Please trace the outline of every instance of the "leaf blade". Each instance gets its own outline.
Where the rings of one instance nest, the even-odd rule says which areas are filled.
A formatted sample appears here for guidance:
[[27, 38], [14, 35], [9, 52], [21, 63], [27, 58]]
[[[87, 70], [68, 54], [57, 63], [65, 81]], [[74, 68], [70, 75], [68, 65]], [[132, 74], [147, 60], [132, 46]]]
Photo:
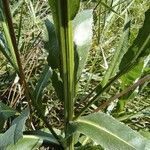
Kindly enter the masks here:
[[113, 149], [122, 150], [139, 150], [143, 149], [144, 150], [148, 150], [149, 147], [150, 149], [150, 145], [147, 140], [143, 138], [140, 134], [134, 131], [130, 128], [124, 125], [110, 116], [103, 113], [96, 113], [83, 117], [79, 118], [78, 120], [71, 124], [73, 125], [72, 128], [88, 136], [92, 139], [98, 144], [99, 144], [107, 150]]
[[137, 62], [143, 57], [149, 54], [150, 50], [150, 30], [149, 26], [150, 18], [150, 7], [145, 13], [145, 18], [143, 26], [141, 27], [137, 36], [133, 43], [123, 57], [119, 67], [120, 70], [123, 70], [125, 67], [131, 65], [129, 64], [133, 64]]
[[120, 39], [119, 44], [116, 50], [112, 59], [109, 67], [106, 72], [102, 82], [102, 85], [105, 86], [109, 79], [115, 74], [118, 69], [120, 63], [124, 54], [125, 54], [128, 49], [128, 45], [130, 30], [130, 19], [127, 17], [129, 16], [127, 16], [124, 27], [123, 31], [122, 36]]
[[85, 66], [87, 59], [89, 50], [92, 43], [92, 31], [93, 19], [92, 10], [85, 10], [79, 13], [78, 13], [73, 22], [74, 33], [75, 53], [75, 79], [77, 80], [79, 79], [83, 69]]

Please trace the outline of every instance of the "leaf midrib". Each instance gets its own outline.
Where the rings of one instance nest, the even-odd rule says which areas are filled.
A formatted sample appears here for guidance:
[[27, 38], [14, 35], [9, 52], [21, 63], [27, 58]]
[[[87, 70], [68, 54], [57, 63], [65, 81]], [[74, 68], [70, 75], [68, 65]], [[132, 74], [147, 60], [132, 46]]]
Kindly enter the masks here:
[[95, 124], [92, 122], [88, 120], [84, 120], [78, 119], [77, 122], [79, 122], [87, 124], [95, 127], [98, 128], [98, 129], [103, 131], [106, 132], [114, 137], [115, 137], [119, 140], [126, 144], [127, 145], [131, 147], [135, 150], [137, 149], [122, 139], [117, 136], [111, 132], [110, 132], [104, 128], [96, 124]]

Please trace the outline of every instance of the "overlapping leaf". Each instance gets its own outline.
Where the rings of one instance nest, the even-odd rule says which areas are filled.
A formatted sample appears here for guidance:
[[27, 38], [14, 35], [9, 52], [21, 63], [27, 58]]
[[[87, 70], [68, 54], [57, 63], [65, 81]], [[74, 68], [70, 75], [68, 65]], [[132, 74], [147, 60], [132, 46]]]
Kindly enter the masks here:
[[0, 129], [2, 129], [5, 121], [10, 117], [15, 115], [16, 113], [16, 111], [4, 104], [5, 103], [0, 102]]
[[7, 119], [12, 116], [16, 114], [16, 111], [13, 109], [4, 104], [5, 103], [0, 102], [0, 121], [2, 118], [6, 120]]
[[95, 113], [84, 117], [82, 117], [70, 124], [71, 130], [72, 133], [72, 130], [77, 131], [83, 134], [84, 134], [90, 138], [95, 142], [98, 144], [100, 144], [104, 149], [108, 150], [112, 149], [113, 150], [149, 150], [150, 148], [150, 141], [149, 141], [143, 137], [138, 133], [132, 130], [132, 129], [116, 120], [110, 116], [103, 113]]
[[85, 66], [87, 59], [89, 50], [92, 43], [92, 33], [93, 19], [92, 10], [85, 10], [81, 12], [75, 17], [75, 18], [73, 22], [74, 30], [74, 34], [75, 52], [75, 78], [78, 80], [80, 76], [82, 71]]
[[[73, 20], [74, 36], [74, 41], [75, 47], [74, 45], [75, 53], [75, 78], [78, 80], [80, 76], [82, 71], [85, 66], [87, 60], [88, 54], [88, 52], [92, 43], [92, 31], [93, 19], [92, 10], [84, 10], [76, 15], [75, 19]], [[48, 52], [49, 53], [48, 60], [49, 65], [54, 69], [59, 68], [60, 63], [59, 54], [59, 46], [56, 31], [56, 29], [52, 23], [48, 20], [45, 21], [48, 33], [49, 34], [45, 33], [46, 34], [44, 39], [45, 47], [45, 48]]]
[[127, 16], [123, 32], [119, 42], [119, 44], [115, 51], [114, 55], [112, 59], [109, 67], [105, 74], [104, 78], [102, 82], [102, 85], [105, 86], [108, 81], [116, 72], [117, 70], [118, 72], [118, 68], [124, 54], [127, 52], [128, 48], [129, 37], [130, 27], [130, 20]]
[[12, 125], [5, 133], [0, 135], [0, 149], [2, 150], [7, 149], [5, 148], [11, 144], [15, 144], [21, 137], [22, 139], [23, 133], [23, 132], [26, 120], [28, 117], [29, 113], [29, 109], [28, 108], [22, 112], [22, 114], [15, 119], [13, 120]]
[[38, 149], [42, 144], [43, 142], [44, 141], [36, 136], [26, 135], [24, 135], [22, 139], [18, 139], [20, 140], [15, 144], [12, 144], [7, 147], [7, 150], [22, 150], [20, 149], [25, 150], [33, 150]]
[[61, 78], [60, 80], [58, 74], [54, 71], [53, 70], [53, 74], [51, 78], [52, 84], [59, 99], [62, 101], [64, 100], [63, 91], [63, 84], [61, 80]]
[[52, 74], [50, 69], [48, 65], [46, 65], [44, 69], [38, 82], [33, 93], [34, 97], [34, 103], [39, 104], [41, 104], [42, 101], [41, 100], [43, 91], [47, 84], [49, 79], [50, 79], [50, 78]]
[[131, 47], [128, 50], [123, 57], [123, 58], [120, 64], [119, 68], [120, 70], [124, 70], [124, 68], [139, 61], [143, 57], [148, 55], [150, 51], [150, 26], [149, 28], [150, 20], [150, 8], [146, 11], [145, 16], [145, 18], [144, 23], [140, 30], [139, 31], [139, 32]]
[[47, 59], [50, 67], [53, 69], [54, 69], [58, 68], [60, 64], [59, 57], [59, 48], [58, 39], [56, 34], [56, 30], [53, 23], [52, 23], [47, 19], [45, 22], [46, 28], [47, 30], [44, 35], [44, 45], [45, 45], [44, 47], [48, 52], [49, 55]]

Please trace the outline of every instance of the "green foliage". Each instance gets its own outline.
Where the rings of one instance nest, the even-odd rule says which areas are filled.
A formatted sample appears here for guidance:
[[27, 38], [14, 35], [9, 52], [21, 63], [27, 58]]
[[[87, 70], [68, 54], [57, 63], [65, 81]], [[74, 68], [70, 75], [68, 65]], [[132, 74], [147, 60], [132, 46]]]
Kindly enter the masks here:
[[[40, 68], [44, 68], [35, 87], [27, 83], [28, 79], [24, 76], [27, 75], [31, 78], [28, 72], [31, 69], [24, 71], [29, 66], [24, 65], [20, 56], [19, 45], [21, 44], [23, 50], [32, 50], [36, 41], [27, 43], [20, 41], [27, 38], [21, 37], [23, 25], [23, 17], [24, 9], [28, 9], [34, 24], [31, 28], [39, 28], [39, 24], [36, 22], [38, 14], [42, 14], [42, 10], [36, 11], [43, 2], [39, 1], [36, 5], [34, 1], [21, 1], [11, 10], [14, 18], [21, 5], [21, 14], [19, 17], [18, 31], [11, 23], [12, 19], [9, 9], [9, 0], [4, 1], [0, 1], [1, 5], [0, 12], [1, 10], [0, 22], [2, 26], [2, 31], [0, 37], [0, 49], [20, 77], [19, 83], [14, 83], [12, 87], [17, 84], [21, 90], [16, 94], [13, 89], [12, 95], [10, 91], [9, 97], [12, 97], [12, 101], [8, 100], [11, 104], [16, 101], [14, 98], [18, 93], [24, 96], [14, 107], [21, 109], [28, 104], [29, 108], [25, 109], [20, 115], [12, 121], [8, 119], [16, 114], [16, 111], [10, 108], [4, 104], [0, 102], [0, 110], [1, 128], [3, 128], [4, 124], [11, 125], [5, 133], [0, 134], [0, 149], [6, 149], [10, 150], [21, 149], [35, 149], [40, 147], [45, 141], [49, 144], [54, 144], [66, 150], [74, 150], [74, 148], [81, 150], [85, 149], [90, 150], [114, 149], [121, 150], [150, 150], [150, 141], [144, 137], [149, 137], [148, 133], [142, 135], [108, 115], [104, 113], [97, 113], [81, 116], [89, 107], [91, 111], [97, 107], [97, 103], [93, 103], [100, 100], [106, 94], [110, 94], [114, 90], [121, 89], [124, 94], [127, 87], [132, 84], [133, 88], [136, 80], [143, 76], [145, 65], [144, 59], [149, 55], [150, 45], [150, 30], [149, 26], [150, 18], [150, 9], [146, 10], [144, 22], [131, 46], [129, 43], [131, 22], [126, 12], [125, 26], [118, 41], [112, 41], [118, 45], [109, 64], [110, 65], [103, 78], [100, 76], [101, 83], [96, 86], [92, 82], [94, 89], [85, 97], [82, 101], [87, 103], [80, 104], [80, 97], [76, 97], [77, 93], [76, 86], [82, 82], [80, 78], [84, 68], [89, 65], [91, 60], [87, 62], [89, 51], [93, 54], [95, 50], [93, 41], [95, 37], [98, 38], [98, 44], [101, 43], [100, 47], [104, 48], [109, 56], [109, 51], [104, 46], [103, 41], [108, 40], [105, 36], [110, 26], [114, 23], [112, 17], [115, 14], [118, 18], [118, 25], [123, 22], [119, 20], [124, 18], [123, 14], [117, 12], [123, 9], [127, 12], [126, 5], [131, 3], [116, 1], [110, 3], [106, 1], [86, 1], [86, 6], [90, 3], [95, 12], [99, 9], [96, 15], [99, 23], [98, 27], [94, 28], [95, 22], [92, 9], [83, 9], [79, 10], [80, 0], [48, 0], [54, 23], [47, 19], [45, 21], [46, 30], [44, 32], [44, 47], [40, 45], [43, 48], [47, 50], [48, 54], [47, 60], [49, 65], [45, 64]], [[49, 114], [51, 107], [49, 103], [43, 105], [44, 90], [49, 83], [53, 86], [48, 93], [49, 94], [54, 89], [60, 104], [63, 106], [63, 130], [57, 132], [54, 128], [53, 124], [49, 115], [45, 116], [45, 114]], [[35, 131], [24, 132], [25, 123], [29, 115], [30, 109], [32, 113], [29, 120], [27, 121], [28, 129], [35, 128]], [[46, 130], [42, 131], [36, 130], [38, 121], [46, 126], [49, 131]], [[126, 97], [121, 97], [121, 100], [128, 99], [133, 93], [132, 88]], [[120, 79], [119, 87], [114, 84], [117, 79]], [[150, 80], [148, 74], [145, 79], [142, 83]], [[92, 141], [92, 145], [88, 145], [88, 140]], [[33, 39], [38, 39], [38, 34], [36, 38], [34, 32]], [[79, 142], [84, 135], [84, 142]], [[17, 40], [14, 31], [17, 32], [18, 39]], [[55, 116], [58, 121], [62, 119]], [[45, 63], [45, 57], [41, 59]], [[50, 97], [46, 97], [47, 103]], [[138, 83], [135, 87], [142, 85]], [[41, 6], [42, 9], [48, 6]], [[113, 27], [116, 31], [119, 28]], [[31, 117], [36, 118], [35, 122]], [[110, 103], [106, 99], [106, 104]], [[82, 106], [81, 110], [77, 106]], [[36, 114], [38, 118], [32, 116]], [[36, 72], [37, 68], [32, 69]], [[102, 70], [99, 74], [103, 75]], [[106, 60], [105, 56], [102, 57]], [[78, 113], [76, 115], [76, 109]], [[93, 48], [91, 52], [91, 47]], [[35, 53], [35, 55], [40, 56]]]
[[71, 12], [70, 14], [70, 18], [72, 21], [78, 12], [80, 4], [80, 0], [70, 0], [70, 6], [67, 7], [70, 7]]
[[2, 26], [4, 36], [5, 36], [4, 40], [2, 35], [0, 38], [0, 50], [8, 60], [11, 64], [16, 70], [17, 72], [18, 70], [18, 66], [15, 54], [15, 52], [11, 37], [10, 32], [8, 25], [8, 21], [4, 12], [2, 2], [0, 2], [1, 3], [0, 12], [0, 22]]
[[49, 132], [48, 133], [48, 129], [41, 129], [43, 130], [29, 131], [25, 134], [29, 134], [27, 135], [29, 136], [33, 137], [32, 136], [43, 140], [44, 141], [48, 141], [46, 142], [52, 143], [58, 145], [60, 144], [58, 142], [53, 135]]
[[140, 133], [141, 135], [149, 140], [150, 140], [150, 133], [147, 131], [140, 131]]
[[141, 29], [140, 29], [138, 34], [132, 45], [128, 50], [122, 59], [121, 63], [120, 64], [119, 69], [122, 70], [128, 66], [130, 66], [132, 64], [136, 63], [145, 56], [149, 54], [150, 46], [150, 30], [149, 26], [150, 18], [150, 9], [148, 9], [145, 13], [145, 18], [144, 23]]
[[16, 113], [17, 112], [13, 109], [4, 104], [5, 103], [0, 102], [0, 121], [1, 119], [0, 124], [0, 129], [2, 129], [6, 120], [10, 117], [15, 115]]
[[92, 10], [85, 10], [79, 13], [78, 13], [73, 22], [74, 30], [74, 34], [75, 52], [75, 79], [78, 80], [79, 80], [80, 77], [83, 69], [84, 69], [87, 60], [88, 54], [88, 53], [92, 44], [92, 31], [93, 19]]
[[7, 147], [7, 150], [22, 150], [20, 149], [27, 150], [31, 150], [36, 149], [40, 147], [43, 141], [39, 138], [35, 136], [26, 135], [28, 136], [24, 135], [22, 139], [18, 139], [20, 140], [15, 144], [14, 145], [12, 144]]
[[119, 122], [110, 116], [103, 113], [95, 113], [78, 119], [74, 122], [72, 122], [70, 126], [71, 130], [77, 131], [86, 135], [92, 139], [92, 140], [106, 149], [110, 149], [127, 150], [139, 150], [143, 149], [144, 150], [148, 150], [150, 147], [150, 141], [149, 141], [145, 139], [138, 133], [134, 131], [130, 128], [123, 124]]
[[[92, 31], [93, 19], [92, 10], [85, 10], [81, 12], [75, 17], [75, 18], [73, 22], [74, 38], [74, 42], [75, 64], [75, 79], [78, 80], [79, 80], [80, 77], [83, 69], [84, 69], [87, 60], [88, 54], [88, 52], [92, 43]], [[45, 23], [47, 30], [44, 35], [45, 39], [44, 37], [45, 48], [48, 52], [49, 56], [48, 57], [48, 62], [51, 68], [54, 69], [60, 68], [60, 63], [59, 59], [60, 55], [59, 52], [60, 52], [58, 44], [58, 40], [55, 29], [54, 25], [48, 20], [46, 20]], [[47, 34], [49, 35], [46, 35]]]
[[4, 104], [5, 103], [0, 102], [0, 121], [2, 119], [6, 120], [10, 117], [15, 115], [16, 113], [17, 112], [13, 109]]
[[56, 69], [60, 67], [59, 54], [59, 49], [58, 40], [55, 29], [54, 25], [48, 20], [46, 20], [45, 23], [47, 30], [44, 35], [45, 35], [44, 42], [45, 48], [48, 52], [49, 55], [47, 61], [48, 59], [48, 63], [49, 65], [52, 69]]
[[47, 86], [49, 78], [52, 76], [52, 73], [48, 65], [45, 65], [45, 67], [41, 75], [40, 79], [39, 79], [37, 84], [33, 93], [33, 103], [35, 103], [37, 105], [42, 106], [42, 97], [44, 88]]
[[77, 149], [78, 150], [104, 150], [102, 147], [98, 145], [99, 146], [95, 146], [85, 145], [87, 146], [83, 146]]
[[63, 84], [61, 80], [61, 78], [60, 80], [58, 75], [54, 70], [51, 78], [52, 84], [59, 99], [63, 101], [64, 100], [63, 89]]
[[114, 55], [112, 59], [109, 67], [106, 72], [102, 82], [103, 87], [105, 84], [106, 86], [106, 84], [110, 78], [114, 76], [114, 75], [118, 70], [118, 68], [123, 56], [126, 52], [128, 49], [129, 40], [130, 26], [130, 20], [128, 16], [127, 16], [123, 31], [122, 35], [119, 42], [118, 41], [119, 45], [117, 46], [117, 50], [116, 48]]
[[28, 108], [22, 112], [22, 114], [15, 119], [13, 120], [12, 125], [5, 133], [0, 135], [0, 148], [3, 149], [4, 149], [11, 144], [15, 144], [19, 139], [23, 137], [23, 132], [26, 120], [27, 120], [29, 114], [29, 110]]

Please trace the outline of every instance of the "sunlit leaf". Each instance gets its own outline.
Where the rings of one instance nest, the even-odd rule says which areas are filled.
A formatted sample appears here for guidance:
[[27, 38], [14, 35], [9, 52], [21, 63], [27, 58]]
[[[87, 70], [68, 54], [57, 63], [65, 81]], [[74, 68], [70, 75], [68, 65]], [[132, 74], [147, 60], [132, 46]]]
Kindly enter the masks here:
[[90, 47], [92, 43], [92, 31], [93, 19], [92, 10], [85, 10], [81, 12], [75, 17], [75, 18], [73, 22], [74, 30], [74, 34], [75, 52], [75, 74], [77, 79], [79, 79], [80, 76], [82, 71], [85, 66], [87, 60], [88, 54], [89, 49], [90, 51]]
[[43, 140], [44, 141], [48, 141], [49, 143], [53, 143], [59, 145], [58, 141], [56, 140], [54, 136], [50, 133], [45, 132], [43, 131], [37, 130], [35, 131], [28, 131], [26, 132], [28, 135], [37, 137]]
[[7, 150], [22, 150], [20, 149], [25, 150], [34, 150], [40, 147], [43, 141], [43, 140], [37, 137], [38, 136], [24, 135], [22, 139], [18, 139], [20, 140], [15, 144], [12, 144], [7, 147]]
[[143, 137], [137, 132], [133, 131], [132, 129], [116, 120], [110, 116], [103, 113], [95, 113], [87, 116], [82, 117], [77, 120], [76, 121], [71, 123], [71, 131], [72, 131], [74, 127], [74, 131], [77, 131], [83, 134], [84, 134], [90, 138], [95, 142], [98, 144], [100, 144], [104, 149], [108, 150], [112, 149], [113, 150], [149, 150], [150, 148], [150, 141], [149, 141]]

